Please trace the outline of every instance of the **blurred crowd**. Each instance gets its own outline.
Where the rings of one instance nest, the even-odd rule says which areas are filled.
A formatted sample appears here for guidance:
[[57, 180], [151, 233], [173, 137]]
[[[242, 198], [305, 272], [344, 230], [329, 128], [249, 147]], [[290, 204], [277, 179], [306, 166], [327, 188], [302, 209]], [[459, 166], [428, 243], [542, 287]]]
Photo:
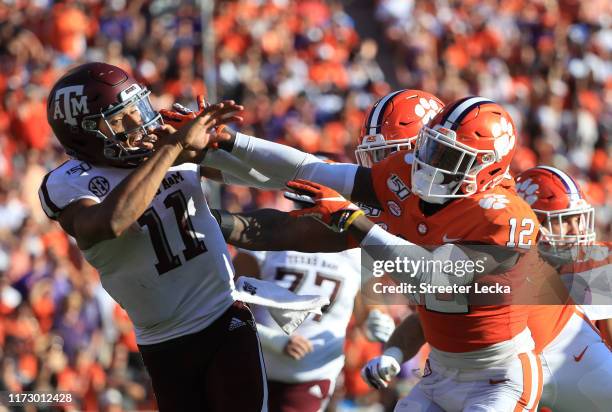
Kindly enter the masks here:
[[[193, 108], [196, 94], [207, 94], [203, 73], [216, 69], [218, 98], [233, 98], [246, 107], [243, 131], [310, 151], [335, 152], [351, 161], [365, 110], [380, 97], [396, 88], [422, 88], [447, 101], [472, 93], [492, 98], [508, 108], [520, 132], [521, 145], [512, 168], [517, 172], [540, 163], [552, 164], [572, 174], [584, 185], [592, 203], [596, 206], [599, 236], [610, 241], [612, 214], [612, 155], [610, 137], [612, 126], [612, 13], [609, 1], [549, 0], [383, 0], [363, 2], [308, 0], [242, 0], [214, 2], [215, 61], [203, 60], [201, 12], [194, 1], [162, 0], [12, 0], [0, 2], [0, 391], [60, 389], [77, 394], [75, 409], [113, 411], [155, 409], [150, 383], [140, 360], [128, 317], [100, 287], [98, 277], [55, 223], [45, 218], [36, 195], [44, 174], [66, 159], [46, 122], [46, 98], [51, 85], [72, 65], [88, 61], [103, 61], [123, 67], [152, 90], [152, 102], [156, 108], [167, 108], [176, 101]], [[348, 333], [346, 377], [338, 391], [348, 401], [365, 404], [377, 403], [376, 397], [357, 376], [360, 366], [381, 348], [364, 340], [358, 330]], [[223, 206], [232, 211], [262, 207], [289, 208], [276, 193], [233, 187], [223, 187]], [[367, 8], [368, 24], [379, 27], [371, 38], [360, 37], [358, 23], [348, 12], [358, 7]]]

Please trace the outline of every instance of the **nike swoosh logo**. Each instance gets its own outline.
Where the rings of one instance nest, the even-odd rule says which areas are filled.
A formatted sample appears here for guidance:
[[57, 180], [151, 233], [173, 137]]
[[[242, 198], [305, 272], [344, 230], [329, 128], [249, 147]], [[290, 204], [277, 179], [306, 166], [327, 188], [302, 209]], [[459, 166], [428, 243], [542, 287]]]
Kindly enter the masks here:
[[495, 385], [509, 381], [509, 379], [503, 379], [497, 380], [489, 379], [489, 384], [494, 385]]
[[330, 197], [328, 198], [321, 198], [318, 200], [323, 201], [345, 201], [347, 200], [343, 197]]
[[586, 346], [583, 350], [578, 356], [574, 355], [573, 357], [574, 357], [575, 362], [580, 362], [582, 359], [584, 355], [588, 348], [588, 346]]
[[453, 243], [461, 239], [459, 238], [450, 238], [446, 235], [448, 234], [444, 234], [443, 238], [443, 242], [446, 243]]

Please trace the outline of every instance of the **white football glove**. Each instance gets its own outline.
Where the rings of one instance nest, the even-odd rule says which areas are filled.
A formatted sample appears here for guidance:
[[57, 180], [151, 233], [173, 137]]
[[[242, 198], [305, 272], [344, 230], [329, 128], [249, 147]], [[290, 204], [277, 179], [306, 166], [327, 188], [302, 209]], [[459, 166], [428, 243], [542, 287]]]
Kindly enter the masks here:
[[393, 318], [377, 309], [372, 309], [369, 313], [366, 323], [366, 337], [371, 341], [375, 342], [375, 341], [384, 343], [388, 341], [395, 328], [395, 324]]
[[376, 389], [386, 388], [390, 382], [392, 378], [396, 376], [400, 371], [400, 364], [402, 356], [401, 351], [397, 348], [393, 347], [386, 350], [383, 355], [372, 359], [362, 368], [361, 375], [365, 382], [370, 386]]

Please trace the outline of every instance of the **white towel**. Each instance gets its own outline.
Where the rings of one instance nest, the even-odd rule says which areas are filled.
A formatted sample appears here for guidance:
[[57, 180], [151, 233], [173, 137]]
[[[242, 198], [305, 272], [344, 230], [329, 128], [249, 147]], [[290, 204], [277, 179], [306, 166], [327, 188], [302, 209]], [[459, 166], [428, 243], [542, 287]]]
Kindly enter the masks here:
[[243, 302], [248, 303], [256, 304], [267, 308], [272, 317], [282, 329], [285, 333], [290, 334], [305, 320], [309, 313], [321, 314], [321, 308], [330, 303], [328, 298], [316, 295], [298, 295], [272, 282], [262, 280], [250, 277], [241, 276], [236, 283], [236, 289], [232, 293], [234, 298]]

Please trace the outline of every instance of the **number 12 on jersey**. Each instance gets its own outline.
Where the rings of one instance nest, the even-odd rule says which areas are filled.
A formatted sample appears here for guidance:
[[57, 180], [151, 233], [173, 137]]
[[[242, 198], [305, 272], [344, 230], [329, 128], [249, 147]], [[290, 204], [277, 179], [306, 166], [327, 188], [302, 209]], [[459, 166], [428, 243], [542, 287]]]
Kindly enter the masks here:
[[[520, 231], [517, 236], [517, 232], [519, 229], [516, 218], [510, 218], [509, 221], [510, 227], [509, 240], [506, 244], [507, 247], [515, 248], [513, 247], [527, 248], [532, 245], [532, 239], [530, 238], [533, 233], [535, 226], [535, 224], [533, 220], [529, 218], [523, 218], [520, 227]], [[517, 243], [517, 239], [518, 237], [518, 245]]]
[[[185, 247], [182, 252], [185, 259], [187, 261], [207, 251], [207, 249], [203, 241], [196, 237], [194, 229], [187, 208], [187, 201], [183, 193], [179, 189], [169, 194], [164, 200], [164, 205], [169, 209], [173, 209], [180, 235]], [[155, 266], [159, 275], [161, 275], [180, 266], [181, 262], [179, 256], [173, 254], [160, 217], [153, 207], [149, 207], [138, 220], [139, 225], [148, 227], [151, 240], [158, 262]]]

